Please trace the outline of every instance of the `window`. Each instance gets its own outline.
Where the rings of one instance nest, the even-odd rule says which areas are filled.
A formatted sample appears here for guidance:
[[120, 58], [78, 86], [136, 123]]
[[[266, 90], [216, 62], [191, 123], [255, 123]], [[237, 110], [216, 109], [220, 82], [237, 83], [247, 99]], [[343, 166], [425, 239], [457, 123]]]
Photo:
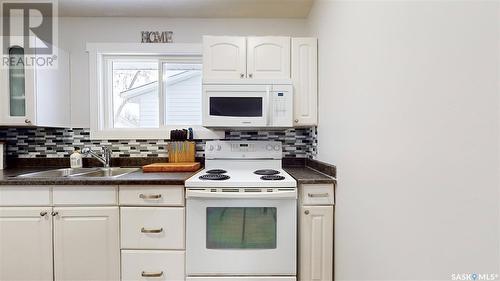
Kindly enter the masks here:
[[[189, 44], [170, 44], [159, 47], [146, 45], [128, 44], [88, 44], [91, 73], [95, 71], [95, 80], [91, 80], [91, 109], [97, 111], [97, 115], [91, 114], [91, 138], [99, 139], [150, 138], [169, 138], [168, 130], [191, 127], [195, 130], [195, 137], [202, 138], [221, 138], [221, 132], [214, 132], [202, 127], [202, 67], [201, 46]], [[107, 51], [103, 49], [116, 49]]]
[[158, 58], [122, 56], [118, 57], [105, 57], [105, 67], [109, 79], [105, 79], [105, 83], [108, 88], [105, 99], [109, 102], [105, 109], [109, 110], [109, 128], [158, 128], [167, 125], [201, 126], [201, 105], [202, 77], [201, 62], [199, 57], [185, 57], [181, 58], [171, 57], [162, 57]]

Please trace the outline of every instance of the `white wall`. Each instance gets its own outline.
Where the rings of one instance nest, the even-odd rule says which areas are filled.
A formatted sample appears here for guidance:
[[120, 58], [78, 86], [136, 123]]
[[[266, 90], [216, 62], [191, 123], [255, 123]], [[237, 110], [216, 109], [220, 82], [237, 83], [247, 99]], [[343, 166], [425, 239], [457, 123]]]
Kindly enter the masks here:
[[306, 34], [306, 20], [290, 19], [178, 19], [156, 18], [62, 18], [59, 22], [59, 42], [61, 46], [70, 52], [72, 61], [71, 72], [72, 127], [89, 127], [89, 104], [88, 57], [84, 50], [87, 42], [122, 42], [140, 43], [140, 31], [147, 30], [172, 30], [174, 34], [174, 42], [181, 43], [201, 43], [202, 35], [279, 35], [302, 36]]
[[319, 160], [337, 164], [339, 179], [336, 212], [335, 268], [337, 280], [451, 280], [452, 273], [499, 273], [499, 158], [498, 1], [339, 1], [317, 0], [309, 17], [311, 34], [319, 37], [320, 91]]

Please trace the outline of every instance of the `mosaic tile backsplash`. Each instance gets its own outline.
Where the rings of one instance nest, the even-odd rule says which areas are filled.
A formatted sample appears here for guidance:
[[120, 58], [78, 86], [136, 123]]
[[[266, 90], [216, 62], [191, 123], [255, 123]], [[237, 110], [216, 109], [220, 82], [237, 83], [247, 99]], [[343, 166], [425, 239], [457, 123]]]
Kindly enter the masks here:
[[[69, 157], [75, 147], [90, 147], [98, 151], [103, 146], [111, 146], [113, 153], [113, 157], [168, 157], [167, 146], [168, 140], [90, 140], [90, 129], [78, 128], [69, 129], [53, 128], [0, 128], [0, 141], [7, 142], [7, 157], [14, 158], [58, 158]], [[315, 127], [311, 128], [300, 128], [276, 131], [226, 131], [225, 140], [266, 140], [281, 141], [283, 145], [283, 157], [312, 158], [316, 155], [317, 141], [317, 132]], [[197, 157], [204, 157], [205, 140], [196, 140]]]

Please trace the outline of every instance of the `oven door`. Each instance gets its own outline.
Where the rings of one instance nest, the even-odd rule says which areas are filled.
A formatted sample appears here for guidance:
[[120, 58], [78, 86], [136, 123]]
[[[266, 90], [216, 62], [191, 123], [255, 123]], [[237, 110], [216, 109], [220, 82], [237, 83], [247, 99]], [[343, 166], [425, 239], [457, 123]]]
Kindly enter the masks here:
[[204, 85], [203, 102], [203, 126], [210, 127], [266, 127], [269, 123], [269, 98], [272, 86], [263, 85]]
[[232, 275], [263, 275], [275, 275], [292, 276], [296, 274], [296, 190], [292, 189], [281, 193], [277, 191], [272, 194], [259, 194], [248, 192], [206, 192], [187, 189], [187, 239], [186, 248], [187, 274], [191, 276]]

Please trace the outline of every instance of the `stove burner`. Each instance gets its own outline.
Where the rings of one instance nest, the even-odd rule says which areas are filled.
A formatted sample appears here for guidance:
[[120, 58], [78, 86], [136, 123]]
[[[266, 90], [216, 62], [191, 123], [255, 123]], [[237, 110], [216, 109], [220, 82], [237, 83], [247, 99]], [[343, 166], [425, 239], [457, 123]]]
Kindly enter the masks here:
[[261, 169], [263, 170], [258, 170], [254, 172], [254, 174], [267, 176], [279, 174], [280, 172], [275, 170], [269, 169]]
[[229, 176], [221, 174], [207, 174], [200, 176], [199, 179], [204, 180], [226, 180], [230, 178]]
[[205, 172], [208, 174], [223, 174], [227, 173], [227, 171], [222, 169], [212, 169]]
[[261, 177], [262, 180], [284, 180], [285, 178], [284, 176], [274, 175], [266, 175]]

